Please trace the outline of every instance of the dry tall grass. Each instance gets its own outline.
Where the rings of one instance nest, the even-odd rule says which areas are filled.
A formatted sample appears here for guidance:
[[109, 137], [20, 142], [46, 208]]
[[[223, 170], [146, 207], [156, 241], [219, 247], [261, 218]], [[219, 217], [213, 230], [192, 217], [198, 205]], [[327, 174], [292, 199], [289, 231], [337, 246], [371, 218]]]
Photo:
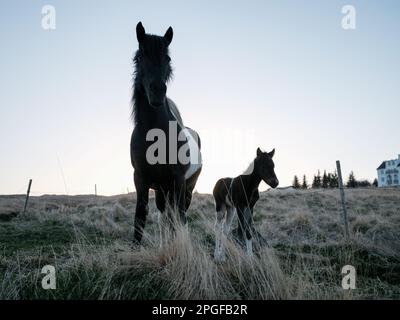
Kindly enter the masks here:
[[[67, 299], [353, 299], [400, 298], [400, 190], [355, 189], [347, 191], [351, 236], [350, 242], [343, 239], [338, 192], [334, 190], [300, 191], [280, 190], [263, 193], [255, 209], [256, 229], [265, 240], [256, 246], [257, 252], [253, 259], [249, 259], [235, 241], [226, 238], [227, 258], [224, 263], [215, 263], [212, 257], [214, 242], [214, 205], [211, 195], [196, 194], [188, 215], [189, 233], [180, 228], [163, 248], [159, 247], [158, 216], [152, 199], [143, 245], [139, 247], [132, 246], [135, 195], [108, 197], [76, 196], [45, 196], [32, 199], [29, 211], [24, 215], [13, 216], [23, 205], [23, 197], [0, 196], [0, 213], [5, 221], [0, 222], [0, 299], [31, 299], [44, 298]], [[357, 290], [346, 291], [341, 288], [341, 268], [348, 264], [355, 265], [357, 272]], [[47, 264], [56, 266], [57, 290], [46, 291], [41, 288], [41, 267]]]

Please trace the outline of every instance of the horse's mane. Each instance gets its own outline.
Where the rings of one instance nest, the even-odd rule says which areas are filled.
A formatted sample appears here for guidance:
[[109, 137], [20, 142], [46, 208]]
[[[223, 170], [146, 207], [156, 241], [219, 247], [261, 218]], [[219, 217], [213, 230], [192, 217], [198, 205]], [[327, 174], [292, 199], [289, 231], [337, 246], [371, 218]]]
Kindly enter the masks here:
[[[138, 108], [137, 102], [138, 95], [141, 89], [141, 78], [142, 76], [139, 70], [138, 66], [140, 62], [140, 58], [144, 49], [139, 48], [139, 50], [137, 50], [133, 59], [134, 70], [133, 75], [133, 93], [131, 103], [131, 117], [135, 124], [137, 123], [138, 112], [137, 108]], [[151, 61], [156, 61], [161, 58], [160, 52], [162, 53], [169, 54], [168, 47], [165, 47], [164, 41], [163, 37], [155, 35], [146, 34], [146, 49], [145, 54], [153, 60]], [[171, 79], [173, 75], [172, 69], [171, 67], [167, 77], [167, 82]], [[177, 110], [176, 114], [180, 117], [179, 112], [174, 104], [174, 108]], [[170, 103], [170, 107], [173, 104], [173, 103]]]

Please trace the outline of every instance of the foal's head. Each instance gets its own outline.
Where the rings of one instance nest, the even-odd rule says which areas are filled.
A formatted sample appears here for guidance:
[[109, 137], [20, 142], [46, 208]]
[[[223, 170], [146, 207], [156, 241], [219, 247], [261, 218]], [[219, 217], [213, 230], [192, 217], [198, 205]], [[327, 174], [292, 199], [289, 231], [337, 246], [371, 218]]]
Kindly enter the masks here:
[[275, 149], [268, 153], [269, 152], [262, 152], [260, 148], [258, 148], [257, 151], [257, 156], [254, 162], [254, 169], [257, 174], [261, 177], [263, 181], [273, 188], [275, 188], [278, 186], [279, 182], [275, 174], [274, 169], [275, 165], [272, 159], [275, 153]]
[[146, 96], [150, 105], [154, 107], [158, 107], [163, 105], [165, 101], [167, 88], [166, 84], [172, 74], [172, 69], [170, 64], [170, 60], [168, 49], [173, 37], [173, 29], [169, 27], [164, 36], [159, 36], [147, 34], [141, 22], [138, 22], [136, 29], [137, 39], [139, 43], [139, 48], [134, 59], [136, 70], [136, 74], [135, 85], [144, 90]]

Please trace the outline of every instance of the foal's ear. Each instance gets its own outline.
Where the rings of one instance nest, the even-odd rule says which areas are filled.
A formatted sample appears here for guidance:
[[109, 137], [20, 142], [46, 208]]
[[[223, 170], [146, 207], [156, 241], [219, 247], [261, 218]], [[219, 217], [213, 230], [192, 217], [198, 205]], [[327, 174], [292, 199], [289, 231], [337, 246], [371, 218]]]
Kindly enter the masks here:
[[166, 40], [168, 44], [168, 45], [172, 42], [173, 36], [173, 30], [171, 26], [170, 26], [166, 32], [164, 36], [164, 37]]
[[275, 153], [275, 147], [269, 154], [270, 157], [273, 158]]
[[144, 41], [145, 34], [145, 30], [141, 22], [139, 22], [136, 27], [136, 31], [137, 39], [139, 43], [142, 43], [143, 39]]
[[263, 152], [262, 152], [260, 148], [258, 148], [257, 151], [257, 156], [261, 156]]

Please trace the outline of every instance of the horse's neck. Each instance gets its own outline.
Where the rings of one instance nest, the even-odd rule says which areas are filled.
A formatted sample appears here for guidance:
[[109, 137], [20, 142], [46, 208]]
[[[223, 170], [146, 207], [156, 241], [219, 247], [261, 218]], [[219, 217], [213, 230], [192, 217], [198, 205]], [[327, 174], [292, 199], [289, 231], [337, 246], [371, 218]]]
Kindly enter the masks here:
[[255, 162], [253, 161], [249, 166], [247, 170], [240, 176], [243, 184], [245, 185], [246, 190], [253, 191], [258, 188], [261, 181], [262, 180], [256, 172], [255, 167]]
[[150, 105], [147, 98], [143, 92], [140, 91], [135, 93], [135, 102], [136, 112], [138, 113], [137, 117], [137, 121], [136, 125], [139, 125], [147, 127], [168, 127], [169, 122], [170, 118], [168, 110], [168, 106], [165, 102], [163, 106], [155, 108]]

